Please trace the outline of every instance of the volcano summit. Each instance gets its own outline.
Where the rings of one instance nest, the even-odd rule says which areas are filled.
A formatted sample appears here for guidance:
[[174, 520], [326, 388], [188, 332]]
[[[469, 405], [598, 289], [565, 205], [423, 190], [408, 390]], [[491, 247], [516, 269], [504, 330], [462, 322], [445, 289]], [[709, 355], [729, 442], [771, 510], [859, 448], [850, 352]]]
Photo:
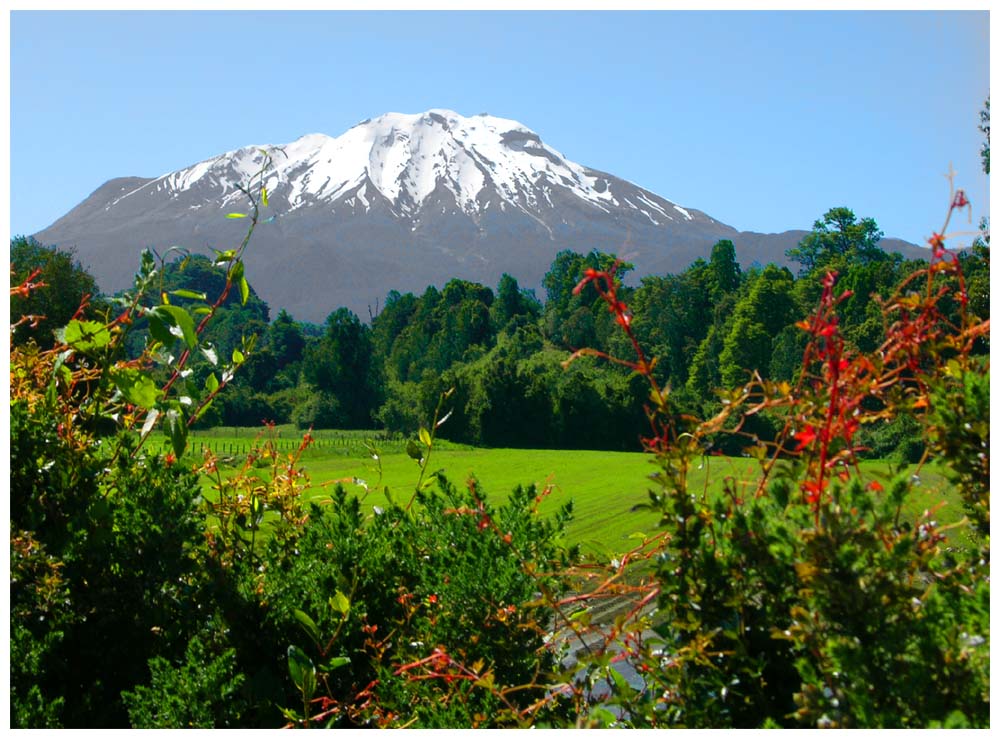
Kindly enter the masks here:
[[[741, 232], [691, 207], [682, 207], [632, 183], [570, 161], [519, 122], [484, 114], [467, 117], [437, 108], [419, 114], [388, 113], [362, 122], [337, 137], [311, 133], [283, 146], [247, 146], [154, 179], [131, 177], [109, 180], [73, 210], [34, 237], [41, 242], [72, 250], [106, 292], [129, 286], [142, 248], [149, 246], [163, 252], [173, 244], [204, 253], [236, 247], [245, 233], [246, 221], [226, 219], [225, 213], [246, 210], [246, 196], [239, 190], [261, 166], [264, 148], [274, 159], [264, 178], [270, 201], [265, 217], [276, 216], [258, 227], [246, 255], [248, 278], [274, 312], [284, 307], [298, 319], [319, 322], [341, 304], [365, 318], [391, 289], [418, 292], [456, 276], [494, 286], [505, 271], [525, 286], [537, 288], [558, 250], [613, 252], [636, 265], [636, 275], [681, 271], [720, 239], [733, 240], [741, 263], [787, 263], [783, 253], [801, 239], [805, 231], [764, 234]], [[909, 254], [915, 247], [886, 239], [882, 244]]]

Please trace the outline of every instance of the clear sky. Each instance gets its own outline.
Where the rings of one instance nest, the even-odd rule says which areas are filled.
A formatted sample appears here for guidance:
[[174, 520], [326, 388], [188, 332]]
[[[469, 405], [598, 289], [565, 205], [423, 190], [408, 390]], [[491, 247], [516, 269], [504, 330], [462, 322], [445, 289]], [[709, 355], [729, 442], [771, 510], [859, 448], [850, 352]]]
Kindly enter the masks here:
[[770, 232], [809, 227], [829, 208], [842, 205], [876, 219], [886, 234], [919, 243], [940, 227], [948, 201], [949, 164], [974, 204], [974, 223], [988, 212], [988, 180], [980, 168], [979, 112], [989, 92], [989, 16], [987, 12], [690, 12], [680, 11], [438, 12], [32, 11], [11, 12], [10, 234], [32, 234], [58, 219], [108, 179], [119, 176], [157, 176], [247, 144], [284, 144], [308, 132], [338, 135], [364, 119], [389, 111], [413, 113], [440, 106], [467, 116], [482, 112], [518, 120], [573, 161], [614, 174], [742, 230]]

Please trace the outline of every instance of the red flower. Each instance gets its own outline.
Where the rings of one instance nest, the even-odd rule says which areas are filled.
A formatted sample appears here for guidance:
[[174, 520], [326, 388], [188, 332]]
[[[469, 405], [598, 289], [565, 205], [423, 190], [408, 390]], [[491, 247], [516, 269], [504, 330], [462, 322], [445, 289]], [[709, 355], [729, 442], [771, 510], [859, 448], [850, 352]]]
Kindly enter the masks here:
[[934, 233], [928, 241], [929, 244], [932, 248], [934, 258], [941, 258], [944, 253], [944, 237], [940, 234]]
[[436, 604], [438, 600], [438, 598], [436, 594], [430, 594], [427, 599], [429, 604]]
[[826, 485], [826, 480], [822, 481], [822, 484], [810, 480], [803, 484], [802, 488], [806, 495], [807, 502], [814, 505], [818, 503], [821, 498], [822, 490]]
[[954, 198], [952, 204], [952, 208], [962, 208], [970, 205], [970, 203], [962, 189], [960, 189], [955, 192]]
[[817, 435], [814, 427], [808, 424], [804, 429], [795, 434], [795, 439], [799, 441], [796, 451], [801, 451], [815, 440]]

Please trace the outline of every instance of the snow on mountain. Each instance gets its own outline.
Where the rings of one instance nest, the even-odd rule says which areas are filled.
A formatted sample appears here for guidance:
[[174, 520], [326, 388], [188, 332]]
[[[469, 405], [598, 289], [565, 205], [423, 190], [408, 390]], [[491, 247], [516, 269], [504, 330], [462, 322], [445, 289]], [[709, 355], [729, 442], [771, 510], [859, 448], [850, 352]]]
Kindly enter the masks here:
[[635, 276], [681, 271], [698, 257], [707, 257], [718, 239], [732, 239], [741, 264], [786, 262], [785, 253], [804, 233], [744, 234], [692, 208], [682, 207], [632, 183], [573, 162], [517, 121], [484, 114], [464, 117], [450, 110], [435, 109], [416, 114], [389, 113], [362, 122], [336, 138], [315, 132], [282, 146], [247, 146], [153, 179], [130, 177], [111, 180], [36, 237], [40, 242], [70, 249], [109, 293], [130, 286], [141, 248], [151, 247], [164, 254], [174, 244], [202, 254], [237, 245], [245, 234], [245, 221], [224, 218], [226, 212], [245, 211], [247, 200], [239, 188], [260, 170], [266, 148], [274, 158], [265, 175], [271, 220], [256, 230], [246, 257], [248, 278], [275, 314], [283, 307], [299, 319], [320, 322], [334, 309], [344, 305], [363, 317], [392, 290], [420, 292], [454, 277], [495, 285], [505, 271], [526, 287], [536, 289], [560, 250], [612, 252], [635, 264]]
[[181, 170], [164, 175], [112, 201], [108, 207], [149, 189], [175, 196], [203, 185], [217, 191], [222, 204], [243, 198], [234, 183], [245, 182], [260, 169], [264, 149], [272, 152], [273, 162], [265, 180], [269, 192], [286, 200], [288, 213], [317, 202], [331, 204], [353, 195], [366, 211], [370, 208], [368, 185], [389, 202], [396, 217], [413, 218], [440, 185], [450, 192], [458, 208], [472, 217], [501, 202], [535, 216], [554, 207], [550, 194], [557, 188], [606, 213], [621, 207], [642, 213], [656, 226], [660, 220], [693, 219], [687, 210], [640, 192], [619, 199], [607, 177], [566, 159], [561, 153], [541, 141], [538, 134], [516, 121], [483, 114], [467, 117], [442, 108], [416, 114], [389, 113], [360, 123], [338, 137], [310, 133], [284, 146], [250, 146], [231, 151]]

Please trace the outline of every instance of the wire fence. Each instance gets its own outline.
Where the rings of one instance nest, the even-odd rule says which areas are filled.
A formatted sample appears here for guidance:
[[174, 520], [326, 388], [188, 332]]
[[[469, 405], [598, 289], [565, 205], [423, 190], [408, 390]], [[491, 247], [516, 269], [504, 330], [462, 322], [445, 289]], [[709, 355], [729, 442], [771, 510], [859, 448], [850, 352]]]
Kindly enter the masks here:
[[[285, 438], [249, 437], [245, 439], [198, 437], [190, 438], [190, 447], [201, 455], [207, 450], [218, 456], [241, 456], [249, 453], [256, 448], [262, 448], [270, 443], [277, 453], [292, 453], [299, 449], [302, 444], [302, 438], [291, 437]], [[308, 451], [347, 456], [365, 456], [369, 454], [365, 436], [334, 436], [314, 438], [308, 447]], [[372, 438], [371, 441], [382, 454], [402, 453], [406, 450], [407, 438], [401, 435], [393, 437]]]

